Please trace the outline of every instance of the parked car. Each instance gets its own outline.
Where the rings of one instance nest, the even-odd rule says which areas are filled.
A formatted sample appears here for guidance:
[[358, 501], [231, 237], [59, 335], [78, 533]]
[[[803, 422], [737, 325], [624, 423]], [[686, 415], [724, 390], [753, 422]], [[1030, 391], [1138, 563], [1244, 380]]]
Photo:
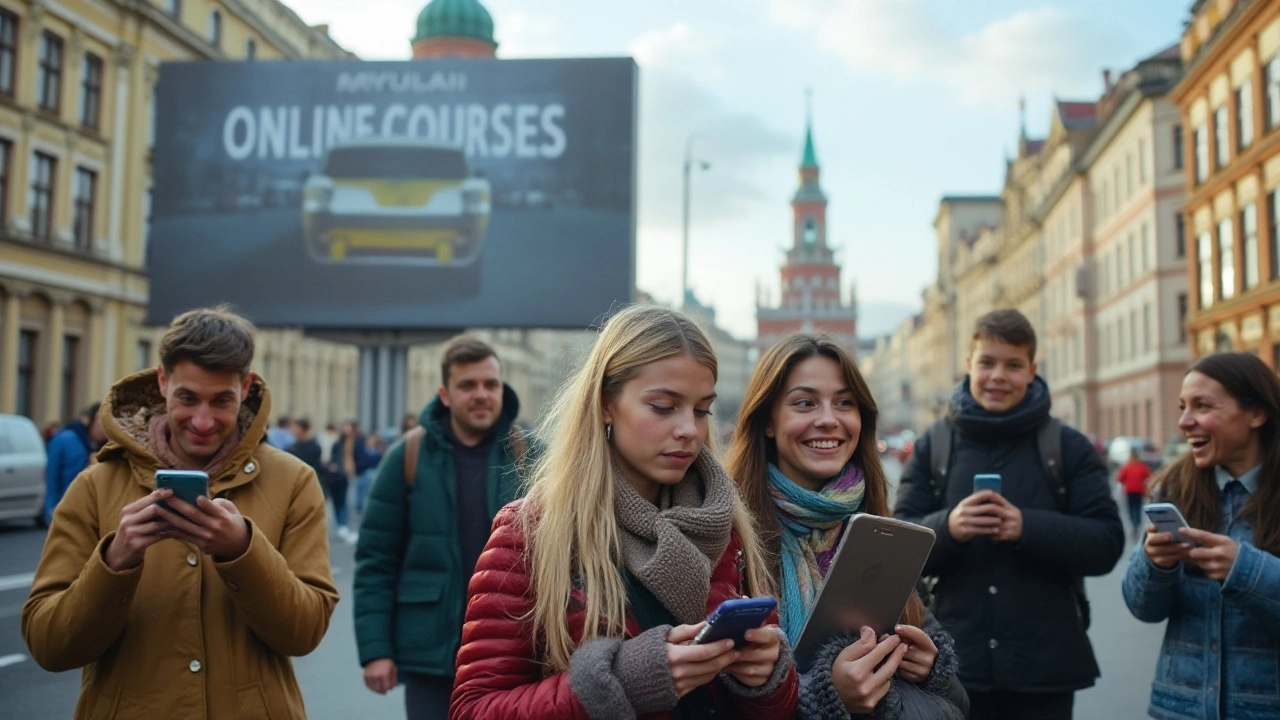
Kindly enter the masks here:
[[45, 475], [46, 461], [45, 446], [37, 427], [27, 416], [0, 414], [0, 519], [34, 519], [39, 526], [44, 524]]
[[1163, 458], [1150, 439], [1130, 436], [1120, 436], [1112, 439], [1108, 447], [1106, 457], [1108, 466], [1114, 469], [1119, 467], [1128, 462], [1131, 450], [1137, 449], [1139, 458], [1154, 471], [1162, 465]]
[[478, 272], [480, 252], [490, 219], [491, 193], [489, 181], [469, 171], [467, 158], [461, 147], [410, 138], [370, 138], [346, 142], [330, 148], [318, 173], [308, 178], [303, 189], [302, 218], [306, 247], [313, 260], [328, 263], [418, 264]]

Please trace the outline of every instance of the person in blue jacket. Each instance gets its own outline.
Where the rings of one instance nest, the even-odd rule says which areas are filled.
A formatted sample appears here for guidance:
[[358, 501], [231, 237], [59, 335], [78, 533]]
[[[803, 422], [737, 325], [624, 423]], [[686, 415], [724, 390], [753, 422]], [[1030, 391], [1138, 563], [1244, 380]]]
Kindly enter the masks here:
[[80, 416], [71, 420], [51, 438], [46, 447], [47, 459], [45, 478], [46, 486], [44, 521], [46, 525], [51, 522], [54, 510], [77, 475], [89, 465], [91, 455], [105, 440], [105, 435], [98, 417], [99, 403], [93, 403], [82, 412]]
[[1144, 540], [1133, 549], [1122, 587], [1124, 598], [1133, 615], [1144, 622], [1168, 622], [1152, 688], [1148, 714], [1160, 720], [1280, 718], [1280, 379], [1263, 361], [1249, 353], [1223, 353], [1201, 357], [1185, 374], [1181, 390], [1179, 427], [1192, 449], [1166, 470], [1156, 482], [1154, 499], [1177, 504], [1190, 527], [1177, 532], [1196, 544], [1176, 541], [1173, 533], [1148, 528]]

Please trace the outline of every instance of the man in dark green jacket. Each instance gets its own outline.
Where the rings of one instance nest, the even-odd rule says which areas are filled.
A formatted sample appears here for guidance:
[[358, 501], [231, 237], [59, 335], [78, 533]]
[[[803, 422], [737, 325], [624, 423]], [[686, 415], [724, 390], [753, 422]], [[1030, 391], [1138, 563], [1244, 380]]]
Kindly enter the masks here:
[[502, 382], [500, 362], [491, 346], [466, 335], [454, 338], [443, 348], [441, 370], [443, 386], [419, 416], [420, 429], [410, 430], [384, 455], [369, 495], [357, 543], [354, 606], [357, 645], [367, 687], [384, 694], [402, 680], [406, 685], [406, 706], [408, 719], [447, 717], [469, 580], [489, 535], [492, 519], [503, 505], [518, 496], [519, 484], [518, 461], [523, 461], [527, 440], [514, 429], [519, 405], [514, 391]]

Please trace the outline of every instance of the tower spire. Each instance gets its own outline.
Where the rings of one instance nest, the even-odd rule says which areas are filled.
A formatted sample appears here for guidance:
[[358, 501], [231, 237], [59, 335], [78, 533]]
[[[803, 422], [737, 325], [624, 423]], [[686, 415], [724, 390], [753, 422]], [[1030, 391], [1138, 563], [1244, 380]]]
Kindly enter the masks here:
[[806, 88], [806, 135], [801, 168], [818, 167], [813, 139], [812, 128], [812, 88]]
[[1020, 135], [1021, 140], [1027, 140], [1026, 123], [1026, 102], [1025, 95], [1021, 95], [1019, 98]]

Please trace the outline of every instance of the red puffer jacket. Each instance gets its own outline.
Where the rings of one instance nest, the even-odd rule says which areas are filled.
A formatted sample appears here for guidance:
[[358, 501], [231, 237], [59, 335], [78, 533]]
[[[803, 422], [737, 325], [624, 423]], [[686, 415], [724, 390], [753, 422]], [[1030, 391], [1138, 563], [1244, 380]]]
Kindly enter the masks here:
[[[450, 714], [451, 720], [588, 720], [588, 714], [572, 691], [567, 673], [546, 676], [532, 642], [529, 624], [519, 619], [530, 615], [534, 603], [524, 556], [525, 542], [517, 521], [518, 501], [507, 505], [494, 519], [494, 529], [470, 583], [470, 595], [459, 653]], [[798, 679], [793, 668], [776, 692], [767, 697], [751, 699], [740, 697], [713, 682], [710, 690], [721, 717], [757, 720], [789, 720], [794, 716], [798, 695]], [[725, 599], [741, 597], [738, 561], [740, 543], [735, 533], [712, 574], [707, 608], [708, 614]], [[576, 589], [568, 620], [575, 642], [580, 642], [583, 623], [583, 599]], [[642, 630], [630, 615], [626, 621], [626, 639], [636, 636]], [[645, 715], [643, 720], [661, 720], [670, 716], [665, 713]], [[769, 622], [777, 624], [776, 612]]]

